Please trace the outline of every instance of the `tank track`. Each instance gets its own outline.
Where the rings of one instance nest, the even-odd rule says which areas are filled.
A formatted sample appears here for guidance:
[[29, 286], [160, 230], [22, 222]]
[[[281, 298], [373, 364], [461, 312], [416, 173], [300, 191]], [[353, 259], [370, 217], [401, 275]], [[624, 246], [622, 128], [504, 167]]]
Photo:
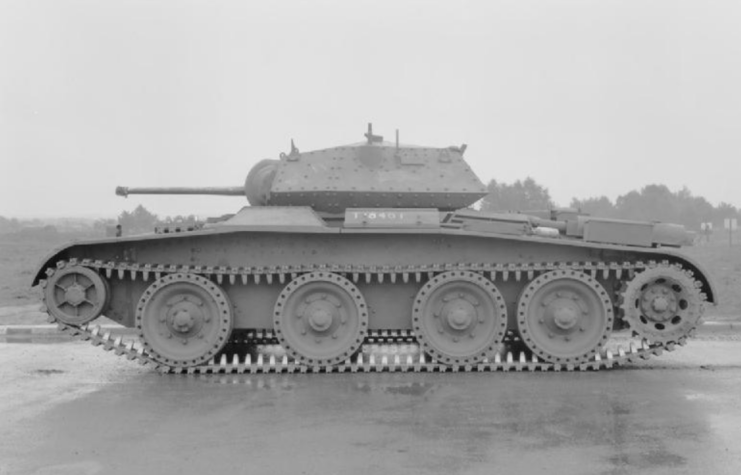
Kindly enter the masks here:
[[[164, 365], [148, 356], [142, 343], [111, 336], [110, 332], [103, 332], [100, 326], [88, 324], [78, 327], [61, 322], [49, 314], [49, 322], [56, 324], [61, 333], [153, 368], [162, 373], [187, 374], [222, 374], [404, 372], [588, 371], [614, 368], [642, 361], [685, 345], [688, 338], [694, 336], [696, 325], [674, 342], [654, 342], [644, 339], [625, 338], [621, 344], [611, 341], [588, 362], [577, 364], [566, 364], [543, 362], [520, 342], [519, 337], [510, 330], [505, 338], [503, 348], [493, 357], [476, 364], [464, 365], [446, 365], [430, 359], [418, 348], [413, 331], [400, 330], [370, 331], [355, 359], [333, 366], [313, 366], [299, 363], [278, 352], [268, 355], [261, 353], [252, 356], [257, 346], [279, 348], [278, 340], [272, 330], [242, 331], [243, 338], [236, 343], [254, 351], [235, 352], [228, 347], [206, 364], [192, 367], [181, 367]], [[222, 283], [226, 280], [232, 284], [266, 281], [284, 283], [302, 273], [318, 271], [338, 272], [357, 282], [362, 279], [369, 283], [377, 279], [378, 283], [415, 280], [420, 283], [424, 277], [431, 278], [437, 273], [453, 270], [463, 270], [481, 273], [494, 281], [498, 279], [532, 280], [537, 273], [555, 270], [575, 270], [608, 279], [612, 273], [620, 280], [626, 272], [631, 279], [635, 272], [650, 268], [664, 267], [679, 270], [693, 279], [696, 289], [703, 285], [692, 277], [692, 272], [667, 261], [610, 263], [604, 262], [527, 264], [523, 265], [482, 264], [428, 265], [413, 267], [341, 266], [298, 266], [247, 268], [148, 265], [71, 259], [57, 262], [57, 270], [71, 264], [96, 269], [108, 278], [158, 279], [165, 273], [195, 273]], [[56, 270], [49, 267], [46, 272], [49, 278]], [[706, 294], [700, 293], [704, 305]]]

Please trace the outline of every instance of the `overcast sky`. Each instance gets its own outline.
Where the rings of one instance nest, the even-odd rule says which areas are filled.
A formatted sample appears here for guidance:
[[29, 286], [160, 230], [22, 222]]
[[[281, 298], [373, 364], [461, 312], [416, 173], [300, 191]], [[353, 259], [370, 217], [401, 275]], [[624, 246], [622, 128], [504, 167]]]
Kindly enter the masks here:
[[240, 186], [253, 163], [289, 151], [291, 137], [302, 151], [362, 141], [367, 121], [390, 140], [398, 127], [402, 142], [426, 146], [470, 145], [465, 155], [480, 179], [510, 182], [530, 176], [547, 187], [558, 205], [568, 205], [572, 197], [617, 196], [651, 183], [663, 183], [676, 190], [684, 186], [715, 204], [725, 201], [741, 207], [741, 2], [685, 1], [305, 1], [68, 1], [0, 0], [0, 216], [114, 216], [141, 203], [157, 214], [225, 214], [246, 204], [241, 198], [153, 197], [115, 197], [114, 186]]

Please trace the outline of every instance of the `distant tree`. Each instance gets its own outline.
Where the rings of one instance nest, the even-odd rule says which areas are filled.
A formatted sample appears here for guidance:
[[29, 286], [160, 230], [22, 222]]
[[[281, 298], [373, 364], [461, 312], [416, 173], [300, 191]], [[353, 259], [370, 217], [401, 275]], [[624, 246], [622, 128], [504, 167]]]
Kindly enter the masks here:
[[[699, 230], [703, 222], [718, 222], [719, 212], [704, 198], [695, 196], [685, 187], [677, 192], [673, 192], [664, 185], [652, 184], [644, 187], [639, 191], [634, 190], [618, 197], [614, 204], [606, 197], [590, 198], [581, 200], [577, 199], [572, 200], [571, 206], [594, 216], [614, 217], [631, 220], [654, 221], [659, 221], [682, 224], [690, 228]], [[723, 213], [736, 215], [737, 210], [731, 206], [726, 204]]]
[[45, 239], [54, 238], [58, 236], [58, 230], [56, 226], [52, 225], [46, 225], [42, 226], [33, 226], [23, 227], [17, 231], [17, 234], [25, 239]]
[[625, 195], [619, 196], [616, 200], [616, 205], [618, 216], [627, 219], [631, 219], [649, 221], [660, 221], [675, 222], [677, 214], [677, 204], [675, 198], [670, 190], [664, 185], [651, 184], [644, 187], [640, 192], [636, 191], [631, 191]]
[[741, 212], [737, 208], [730, 204], [726, 202], [721, 202], [718, 206], [714, 208], [713, 213], [713, 217], [712, 221], [715, 227], [720, 229], [723, 225], [725, 219], [730, 219], [735, 218], [741, 222]]
[[594, 198], [589, 198], [581, 200], [574, 198], [571, 202], [570, 207], [579, 210], [583, 213], [593, 216], [612, 218], [617, 216], [617, 210], [614, 204], [605, 196]]
[[99, 219], [94, 221], [92, 227], [95, 235], [100, 236], [114, 236], [116, 231], [115, 228], [118, 222], [114, 219]]
[[547, 189], [533, 180], [529, 177], [522, 181], [519, 180], [512, 184], [498, 183], [492, 179], [487, 186], [488, 195], [482, 200], [481, 210], [485, 211], [514, 211], [545, 210], [553, 208], [554, 204]]
[[22, 225], [16, 218], [6, 218], [0, 215], [0, 233], [8, 233], [15, 232], [21, 229]]
[[136, 234], [153, 231], [153, 230], [158, 220], [158, 216], [150, 212], [140, 204], [131, 212], [123, 211], [118, 218], [118, 222], [122, 227], [124, 234]]
[[115, 219], [99, 219], [93, 222], [93, 229], [96, 233], [100, 233], [100, 232], [104, 233], [109, 227], [113, 227], [117, 224]]
[[680, 191], [676, 193], [677, 205], [677, 210], [678, 214], [676, 222], [691, 228], [699, 230], [702, 223], [707, 222], [712, 222], [713, 218], [714, 207], [703, 197], [693, 196], [688, 187], [683, 187]]

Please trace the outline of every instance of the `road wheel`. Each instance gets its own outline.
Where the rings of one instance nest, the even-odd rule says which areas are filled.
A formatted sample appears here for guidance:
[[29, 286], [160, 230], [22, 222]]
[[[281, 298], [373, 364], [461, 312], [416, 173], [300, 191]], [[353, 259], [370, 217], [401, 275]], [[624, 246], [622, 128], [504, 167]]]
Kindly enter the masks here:
[[502, 296], [494, 284], [480, 274], [466, 271], [451, 271], [437, 275], [425, 284], [418, 293], [413, 306], [412, 323], [420, 345], [424, 351], [437, 360], [447, 364], [467, 365], [476, 363], [495, 354], [499, 349], [506, 333], [507, 319], [506, 305]]
[[528, 284], [519, 296], [517, 319], [519, 332], [522, 340], [532, 352], [545, 361], [566, 364], [579, 364], [592, 360], [608, 339], [613, 325], [613, 304], [606, 290], [598, 281], [585, 273], [573, 270], [556, 270], [541, 275]]
[[177, 273], [164, 276], [153, 283], [147, 288], [139, 301], [136, 311], [136, 326], [139, 331], [146, 350], [153, 359], [169, 366], [188, 367], [206, 363], [222, 349], [230, 337], [233, 321], [231, 304], [225, 292], [216, 284], [200, 275]]
[[274, 329], [279, 340], [288, 353], [297, 361], [313, 366], [328, 366], [338, 364], [352, 357], [360, 348], [368, 332], [369, 318], [368, 307], [362, 294], [354, 284], [342, 276], [329, 272], [312, 272], [300, 276], [288, 283], [280, 294], [274, 308]]

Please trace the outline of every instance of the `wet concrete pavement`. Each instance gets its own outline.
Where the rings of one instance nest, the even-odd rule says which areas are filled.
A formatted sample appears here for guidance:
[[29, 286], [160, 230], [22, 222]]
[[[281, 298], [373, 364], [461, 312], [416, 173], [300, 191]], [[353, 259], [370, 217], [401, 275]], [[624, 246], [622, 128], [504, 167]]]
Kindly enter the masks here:
[[274, 474], [424, 473], [443, 474], [513, 473], [584, 474], [684, 473], [733, 474], [741, 472], [741, 340], [721, 339], [694, 341], [684, 349], [630, 369], [583, 373], [407, 374], [165, 376], [82, 343], [34, 344], [0, 344], [0, 474], [237, 473]]

